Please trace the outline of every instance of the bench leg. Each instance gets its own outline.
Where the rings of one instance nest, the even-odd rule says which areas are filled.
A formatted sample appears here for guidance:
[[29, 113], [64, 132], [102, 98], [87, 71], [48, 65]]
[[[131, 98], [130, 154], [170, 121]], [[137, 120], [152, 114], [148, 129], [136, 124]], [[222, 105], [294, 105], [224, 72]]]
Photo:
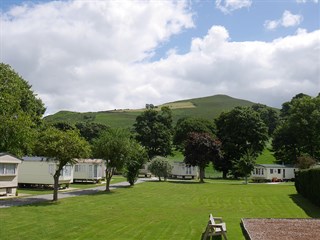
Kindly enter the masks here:
[[222, 235], [225, 240], [227, 240], [227, 237], [225, 232], [222, 232]]
[[204, 232], [202, 240], [207, 240], [208, 235], [209, 231], [209, 226], [207, 225], [205, 232]]

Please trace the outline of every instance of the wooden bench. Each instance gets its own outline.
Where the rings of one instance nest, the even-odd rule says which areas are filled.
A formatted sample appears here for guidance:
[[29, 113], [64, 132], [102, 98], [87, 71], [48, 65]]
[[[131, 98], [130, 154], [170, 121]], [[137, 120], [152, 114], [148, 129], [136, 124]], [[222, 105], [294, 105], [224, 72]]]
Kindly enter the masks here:
[[209, 220], [207, 225], [206, 230], [203, 235], [203, 240], [207, 240], [207, 237], [215, 236], [219, 236], [219, 235], [223, 236], [224, 239], [227, 240], [226, 231], [227, 233], [226, 224], [227, 223], [224, 223], [221, 217], [213, 217], [211, 213], [209, 216]]

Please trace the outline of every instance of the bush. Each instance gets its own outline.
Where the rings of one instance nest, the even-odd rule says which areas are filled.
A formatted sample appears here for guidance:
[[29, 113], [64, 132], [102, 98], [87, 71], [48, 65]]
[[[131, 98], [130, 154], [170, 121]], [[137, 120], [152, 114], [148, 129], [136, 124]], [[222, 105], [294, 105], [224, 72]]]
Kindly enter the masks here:
[[313, 169], [312, 169], [297, 171], [295, 177], [295, 185], [297, 192], [315, 204], [320, 207], [320, 168], [315, 168]]
[[165, 181], [166, 180], [170, 174], [172, 169], [172, 167], [168, 160], [167, 159], [163, 157], [157, 156], [152, 159], [148, 167], [148, 170], [153, 174], [159, 178], [159, 181], [161, 181], [161, 177], [163, 177]]
[[296, 165], [299, 169], [308, 169], [312, 166], [316, 164], [316, 160], [313, 158], [309, 156], [301, 156], [297, 158], [297, 162]]

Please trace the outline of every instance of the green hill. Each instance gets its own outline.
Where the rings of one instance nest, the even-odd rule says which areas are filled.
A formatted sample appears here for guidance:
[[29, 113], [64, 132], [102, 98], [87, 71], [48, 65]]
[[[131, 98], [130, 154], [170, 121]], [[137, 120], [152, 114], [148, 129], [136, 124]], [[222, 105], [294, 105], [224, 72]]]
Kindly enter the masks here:
[[[174, 122], [183, 117], [192, 116], [206, 118], [211, 120], [217, 117], [221, 112], [230, 110], [237, 106], [250, 106], [254, 104], [253, 102], [234, 98], [224, 95], [215, 95], [207, 97], [190, 99], [167, 103], [160, 105], [155, 108], [160, 110], [162, 106], [167, 106], [172, 109]], [[55, 114], [45, 117], [45, 121], [50, 122], [55, 122], [64, 121], [72, 124], [85, 121], [101, 123], [114, 127], [131, 127], [134, 123], [137, 116], [146, 109], [121, 109], [119, 110], [115, 110], [96, 112], [87, 112], [83, 113], [66, 111], [61, 111]]]

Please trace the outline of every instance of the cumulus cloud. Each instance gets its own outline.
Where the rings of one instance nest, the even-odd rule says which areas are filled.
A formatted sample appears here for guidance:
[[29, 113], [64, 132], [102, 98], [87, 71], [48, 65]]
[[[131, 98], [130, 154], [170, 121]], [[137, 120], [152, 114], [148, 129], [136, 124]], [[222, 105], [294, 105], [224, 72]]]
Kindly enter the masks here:
[[297, 3], [305, 3], [310, 2], [317, 3], [320, 1], [318, 0], [296, 0]]
[[179, 1], [128, 1], [129, 6], [115, 1], [69, 1], [57, 2], [15, 8], [1, 16], [2, 60], [10, 65], [32, 84], [35, 91], [43, 100], [48, 108], [47, 115], [63, 109], [77, 111], [95, 111], [119, 108], [141, 108], [147, 103], [159, 104], [180, 99], [217, 94], [225, 94], [279, 107], [281, 103], [290, 99], [296, 94], [302, 92], [315, 96], [320, 89], [319, 54], [319, 44], [320, 30], [309, 32], [300, 28], [295, 35], [277, 39], [271, 42], [256, 41], [240, 42], [231, 41], [232, 37], [224, 26], [212, 26], [205, 36], [192, 39], [188, 53], [179, 54], [172, 48], [165, 57], [155, 61], [149, 60], [157, 47], [185, 29], [194, 27], [192, 13], [186, 3]]
[[190, 52], [184, 55], [171, 55], [167, 60], [155, 64], [158, 69], [167, 70], [164, 75], [173, 77], [171, 79], [178, 79], [175, 93], [181, 95], [188, 92], [188, 96], [197, 97], [201, 91], [202, 95], [212, 95], [212, 93], [223, 93], [238, 97], [268, 104], [279, 107], [281, 103], [289, 99], [297, 93], [302, 92], [315, 95], [319, 92], [320, 87], [319, 56], [320, 51], [318, 40], [320, 36], [320, 30], [309, 33], [304, 31], [300, 31], [295, 35], [277, 39], [271, 42], [232, 42], [226, 29], [220, 26], [213, 26], [203, 38], [197, 38], [192, 41]]
[[216, 0], [216, 7], [220, 10], [225, 13], [229, 13], [235, 10], [243, 8], [248, 8], [251, 6], [252, 2], [252, 0]]
[[301, 23], [303, 19], [302, 15], [296, 15], [291, 13], [290, 11], [286, 10], [283, 14], [281, 18], [282, 19], [273, 20], [269, 20], [265, 21], [264, 25], [266, 29], [271, 30], [273, 30], [281, 26], [284, 27], [292, 27], [297, 26]]
[[[1, 16], [2, 59], [18, 70], [25, 78], [29, 80], [41, 97], [43, 97], [51, 112], [63, 106], [67, 108], [74, 108], [80, 106], [79, 110], [86, 110], [90, 107], [94, 110], [115, 106], [124, 91], [119, 89], [124, 87], [123, 81], [128, 81], [128, 85], [135, 81], [139, 85], [139, 80], [129, 74], [129, 69], [137, 63], [150, 58], [159, 44], [168, 41], [172, 35], [178, 34], [184, 29], [194, 27], [193, 15], [185, 1], [65, 1], [55, 1], [42, 4], [34, 4], [15, 7]], [[78, 101], [69, 98], [75, 95], [79, 97]], [[68, 101], [63, 101], [62, 96], [68, 96]]]

